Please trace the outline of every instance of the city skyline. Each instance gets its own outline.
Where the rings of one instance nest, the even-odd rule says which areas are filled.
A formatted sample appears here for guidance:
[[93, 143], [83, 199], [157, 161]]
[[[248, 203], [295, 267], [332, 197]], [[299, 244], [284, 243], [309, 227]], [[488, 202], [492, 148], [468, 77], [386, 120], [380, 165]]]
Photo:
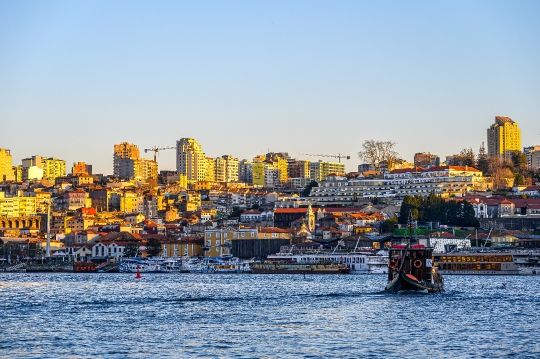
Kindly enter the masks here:
[[[228, 4], [131, 2], [129, 7], [117, 2], [57, 2], [3, 3], [0, 7], [0, 30], [4, 54], [0, 58], [0, 120], [4, 128], [0, 135], [0, 146], [11, 150], [14, 166], [24, 158], [36, 155], [64, 159], [68, 164], [81, 161], [94, 165], [94, 173], [112, 173], [112, 147], [122, 141], [136, 144], [142, 151], [153, 146], [173, 146], [180, 137], [197, 138], [210, 158], [229, 154], [239, 159], [250, 159], [261, 153], [287, 151], [292, 157], [319, 160], [299, 153], [341, 153], [352, 157], [345, 161], [347, 171], [354, 171], [361, 162], [356, 155], [365, 139], [397, 141], [396, 150], [409, 162], [417, 152], [431, 152], [443, 157], [470, 147], [477, 153], [495, 116], [508, 116], [521, 125], [523, 147], [540, 144], [538, 123], [540, 83], [537, 65], [540, 5], [535, 2], [455, 2], [446, 4], [404, 3], [306, 2], [265, 4], [244, 2]], [[161, 170], [175, 170], [175, 151], [163, 151], [158, 158]], [[140, 157], [152, 158], [152, 152]]]

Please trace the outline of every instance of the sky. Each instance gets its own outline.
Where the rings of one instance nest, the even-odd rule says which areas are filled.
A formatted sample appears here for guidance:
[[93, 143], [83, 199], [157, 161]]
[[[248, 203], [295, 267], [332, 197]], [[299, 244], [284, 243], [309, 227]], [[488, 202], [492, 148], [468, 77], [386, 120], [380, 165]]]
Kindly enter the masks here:
[[[174, 146], [181, 137], [196, 138], [209, 158], [229, 154], [244, 160], [269, 151], [289, 153], [293, 158], [335, 160], [304, 155], [299, 154], [348, 154], [352, 159], [344, 160], [347, 171], [355, 171], [362, 161], [356, 156], [365, 140], [396, 141], [396, 150], [410, 162], [415, 152], [430, 152], [444, 157], [469, 147], [477, 152], [496, 116], [510, 116], [522, 129], [522, 146], [540, 145], [540, 1], [185, 1], [28, 1], [0, 0], [0, 148], [10, 148], [15, 166], [24, 158], [36, 155], [66, 159], [68, 169], [77, 160], [93, 165], [94, 173], [112, 174], [113, 144], [128, 142], [138, 145], [144, 158], [153, 155], [142, 150], [155, 146]], [[175, 170], [175, 150], [159, 152], [159, 170]]]

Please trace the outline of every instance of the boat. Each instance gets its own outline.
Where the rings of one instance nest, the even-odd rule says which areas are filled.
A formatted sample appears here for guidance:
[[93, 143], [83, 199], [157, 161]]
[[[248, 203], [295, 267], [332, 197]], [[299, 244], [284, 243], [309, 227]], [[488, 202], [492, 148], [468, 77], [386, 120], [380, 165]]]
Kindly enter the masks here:
[[444, 281], [442, 276], [432, 264], [432, 259], [433, 249], [420, 244], [415, 245], [405, 244], [395, 244], [389, 250], [389, 260], [388, 265], [389, 269], [388, 276], [388, 283], [385, 289], [386, 292], [396, 293], [402, 291], [419, 291], [429, 293], [442, 292], [444, 289]]
[[252, 273], [255, 274], [347, 274], [350, 272], [350, 268], [342, 264], [338, 264], [329, 262], [325, 263], [302, 263], [287, 261], [283, 262], [273, 261], [266, 261], [262, 262], [255, 262], [252, 266]]
[[489, 251], [462, 251], [462, 252], [438, 254], [434, 254], [434, 262], [441, 274], [456, 275], [515, 275], [519, 274], [519, 269], [514, 260], [514, 256], [511, 252]]
[[522, 267], [518, 268], [518, 274], [521, 275], [540, 275], [540, 267]]
[[388, 274], [387, 259], [387, 254], [384, 252], [375, 254], [372, 252], [361, 250], [346, 251], [335, 249], [306, 249], [298, 248], [294, 246], [282, 246], [279, 253], [267, 256], [267, 259], [271, 261], [278, 261], [303, 264], [309, 264], [329, 263], [343, 265], [350, 269], [349, 274]]
[[120, 264], [118, 268], [119, 272], [128, 273], [134, 273], [138, 272], [142, 273], [146, 272], [147, 273], [154, 273], [161, 272], [161, 260], [148, 259], [136, 258], [129, 259], [124, 259]]
[[98, 268], [96, 264], [92, 262], [74, 262], [72, 268], [73, 272], [85, 273], [98, 272]]
[[161, 263], [160, 272], [167, 273], [189, 273], [189, 270], [186, 270], [182, 261], [170, 258], [166, 259]]

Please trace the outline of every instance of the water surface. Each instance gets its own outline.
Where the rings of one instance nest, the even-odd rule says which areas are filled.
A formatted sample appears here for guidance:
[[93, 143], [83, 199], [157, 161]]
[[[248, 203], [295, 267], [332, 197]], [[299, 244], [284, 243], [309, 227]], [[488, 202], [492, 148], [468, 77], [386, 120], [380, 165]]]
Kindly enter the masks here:
[[0, 273], [0, 358], [336, 358], [422, 357], [449, 358], [536, 358], [540, 357], [539, 331], [540, 305], [540, 277], [496, 276], [445, 276], [446, 293], [427, 295], [422, 294], [400, 295], [380, 293], [387, 280], [381, 275], [262, 275], [145, 274], [142, 279], [135, 279], [133, 274], [78, 274]]

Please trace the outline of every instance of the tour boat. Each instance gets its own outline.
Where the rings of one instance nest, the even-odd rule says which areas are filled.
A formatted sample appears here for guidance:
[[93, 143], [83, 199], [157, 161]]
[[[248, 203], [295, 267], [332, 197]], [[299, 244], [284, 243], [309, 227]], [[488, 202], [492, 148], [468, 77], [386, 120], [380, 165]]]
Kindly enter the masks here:
[[480, 252], [474, 252], [469, 251], [462, 252], [439, 254], [434, 254], [434, 261], [438, 268], [440, 274], [459, 275], [517, 275], [519, 272], [511, 252], [490, 252], [486, 251]]
[[440, 292], [444, 290], [444, 280], [432, 263], [433, 248], [427, 248], [422, 245], [414, 245], [404, 244], [402, 245], [393, 245], [389, 250], [389, 260], [388, 265], [389, 269], [388, 276], [388, 283], [385, 289], [386, 292], [413, 291], [420, 291], [429, 293]]
[[302, 263], [286, 261], [286, 262], [266, 261], [264, 262], [254, 262], [252, 268], [252, 273], [257, 274], [347, 274], [350, 272], [350, 268], [342, 264], [330, 263]]
[[303, 250], [288, 246], [283, 246], [280, 252], [276, 254], [267, 256], [268, 261], [278, 261], [302, 264], [312, 263], [311, 264], [327, 263], [343, 265], [350, 269], [349, 274], [388, 274], [387, 257], [386, 253], [382, 254], [374, 254], [370, 252], [358, 252], [354, 251], [348, 252], [332, 250]]

